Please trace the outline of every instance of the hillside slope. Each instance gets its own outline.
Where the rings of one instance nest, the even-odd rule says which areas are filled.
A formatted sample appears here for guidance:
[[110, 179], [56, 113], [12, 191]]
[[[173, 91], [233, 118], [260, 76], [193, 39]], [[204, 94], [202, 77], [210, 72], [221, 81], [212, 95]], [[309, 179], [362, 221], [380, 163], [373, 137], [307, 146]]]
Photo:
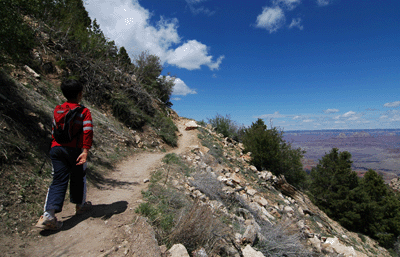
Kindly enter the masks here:
[[[184, 237], [191, 222], [201, 222], [195, 214], [201, 212], [209, 223], [201, 223], [198, 229], [202, 231], [211, 223], [223, 239], [207, 234], [202, 242], [211, 256], [239, 256], [244, 253], [245, 246], [249, 245], [265, 253], [271, 250], [268, 245], [259, 244], [268, 241], [282, 247], [281, 254], [292, 249], [287, 248], [290, 243], [296, 246], [298, 252], [291, 256], [335, 256], [339, 253], [349, 256], [390, 256], [388, 252], [367, 237], [349, 232], [330, 219], [309, 201], [307, 197], [267, 171], [258, 171], [248, 164], [250, 156], [243, 155], [241, 145], [227, 138], [223, 138], [208, 128], [186, 131], [184, 125], [185, 119], [173, 116], [181, 134], [177, 149], [168, 148], [151, 128], [147, 127], [140, 131], [130, 130], [109, 115], [86, 103], [91, 108], [96, 126], [95, 141], [90, 162], [89, 176], [91, 183], [89, 198], [95, 205], [92, 213], [79, 217], [72, 216], [72, 206], [66, 203], [66, 208], [61, 217], [65, 222], [64, 229], [56, 233], [40, 232], [31, 227], [40, 215], [45, 193], [50, 182], [50, 163], [45, 155], [49, 136], [49, 124], [53, 102], [60, 98], [56, 86], [43, 76], [40, 80], [26, 70], [15, 69], [10, 74], [14, 79], [2, 72], [2, 85], [0, 95], [2, 99], [1, 112], [2, 159], [1, 174], [2, 178], [1, 191], [2, 250], [5, 255], [40, 256], [44, 253], [61, 255], [110, 256], [147, 256], [138, 253], [148, 253], [148, 246], [158, 255], [161, 251], [157, 245], [162, 244], [183, 243], [189, 250], [193, 250]], [[172, 237], [160, 229], [159, 216], [149, 216], [143, 209], [144, 203], [152, 204], [160, 189], [165, 198], [172, 191], [168, 204], [182, 206], [175, 201], [188, 203], [172, 221]], [[199, 204], [208, 208], [213, 214], [209, 217]], [[148, 218], [148, 223], [136, 214], [135, 210]], [[142, 181], [146, 178], [150, 178], [149, 188]], [[147, 191], [143, 203], [141, 190]], [[214, 242], [211, 246], [204, 241]]]

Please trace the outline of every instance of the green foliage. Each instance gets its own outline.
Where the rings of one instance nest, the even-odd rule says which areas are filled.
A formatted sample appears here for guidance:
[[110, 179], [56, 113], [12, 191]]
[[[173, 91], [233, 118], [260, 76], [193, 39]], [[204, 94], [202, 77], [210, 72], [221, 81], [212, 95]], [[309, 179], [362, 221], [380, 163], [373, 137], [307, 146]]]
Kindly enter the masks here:
[[122, 66], [128, 66], [132, 65], [131, 59], [130, 58], [125, 48], [125, 47], [122, 46], [119, 50], [118, 55], [118, 57]]
[[131, 101], [125, 97], [121, 95], [115, 95], [111, 101], [112, 106], [113, 114], [116, 117], [122, 122], [128, 126], [132, 128], [142, 128], [146, 122], [148, 118], [142, 111], [137, 109]]
[[172, 92], [175, 78], [168, 76], [160, 76], [163, 69], [160, 58], [157, 56], [149, 54], [146, 50], [139, 55], [136, 58], [134, 62], [135, 66], [134, 68], [134, 72], [136, 76], [136, 80], [152, 95], [157, 98], [163, 103], [169, 107], [173, 105], [169, 102]]
[[197, 124], [200, 126], [206, 127], [205, 126], [208, 124], [203, 120], [199, 121], [197, 121]]
[[215, 114], [217, 115], [214, 118], [208, 119], [209, 124], [210, 123], [217, 133], [221, 133], [224, 137], [228, 137], [233, 139], [240, 142], [242, 134], [244, 128], [239, 126], [231, 119], [230, 115], [226, 115], [225, 117], [219, 114]]
[[350, 230], [365, 234], [377, 240], [380, 244], [386, 248], [392, 248], [397, 238], [400, 234], [400, 201], [395, 195], [393, 191], [389, 189], [382, 178], [373, 170], [369, 170], [362, 179], [358, 179], [355, 172], [351, 170], [351, 154], [346, 151], [339, 153], [337, 148], [333, 148], [331, 152], [325, 155], [316, 167], [312, 169], [311, 174], [312, 181], [310, 187], [311, 197], [314, 203], [332, 218], [338, 221], [345, 227]]
[[268, 130], [262, 119], [259, 119], [249, 127], [244, 130], [243, 143], [246, 151], [251, 152], [252, 160], [252, 164], [257, 167], [258, 170], [268, 170], [277, 176], [283, 174], [288, 182], [294, 186], [303, 187], [306, 180], [306, 174], [302, 167], [301, 159], [302, 159], [304, 152], [300, 148], [296, 149], [292, 149], [291, 145], [283, 139], [283, 132], [279, 130], [275, 127]]
[[166, 154], [162, 160], [166, 165], [167, 163], [167, 169], [169, 170], [173, 170], [176, 172], [184, 174], [185, 176], [189, 176], [193, 171], [183, 160], [183, 159], [174, 153], [169, 153], [171, 154]]
[[165, 76], [161, 76], [157, 78], [156, 85], [152, 90], [153, 94], [163, 103], [166, 104], [167, 107], [171, 107], [173, 105], [170, 101], [170, 97], [172, 93], [174, 85], [175, 77]]
[[325, 155], [316, 167], [312, 169], [311, 174], [312, 179], [310, 191], [312, 194], [315, 203], [330, 216], [337, 219], [341, 214], [339, 210], [343, 210], [347, 204], [348, 200], [347, 197], [352, 189], [358, 186], [357, 174], [351, 170], [351, 154], [346, 151], [339, 153], [337, 148], [333, 148], [331, 152]]
[[177, 146], [178, 137], [176, 133], [178, 130], [171, 118], [163, 116], [162, 114], [158, 114], [153, 121], [153, 126], [156, 130], [157, 134], [169, 145], [173, 146]]
[[[168, 236], [170, 235], [173, 228], [176, 224], [183, 212], [185, 212], [186, 208], [190, 208], [191, 204], [185, 196], [184, 194], [172, 188], [167, 188], [160, 184], [164, 182], [165, 174], [162, 170], [154, 171], [150, 179], [150, 184], [147, 191], [142, 192], [143, 196], [146, 201], [145, 203], [141, 203], [135, 210], [135, 212], [147, 217], [148, 217], [150, 222], [155, 228], [157, 240], [166, 243], [168, 242]], [[164, 161], [171, 160], [172, 164], [177, 160], [177, 156], [173, 154], [164, 156]]]
[[29, 54], [34, 45], [34, 35], [33, 31], [23, 20], [23, 13], [20, 4], [25, 1], [11, 0], [1, 0], [0, 5], [0, 64], [6, 62], [7, 60], [6, 56], [10, 57], [14, 62], [22, 63], [26, 63], [29, 59]]
[[169, 153], [171, 154], [166, 154], [162, 160], [164, 163], [169, 164], [179, 164], [177, 165], [181, 164], [181, 160], [178, 155], [177, 155], [174, 153]]

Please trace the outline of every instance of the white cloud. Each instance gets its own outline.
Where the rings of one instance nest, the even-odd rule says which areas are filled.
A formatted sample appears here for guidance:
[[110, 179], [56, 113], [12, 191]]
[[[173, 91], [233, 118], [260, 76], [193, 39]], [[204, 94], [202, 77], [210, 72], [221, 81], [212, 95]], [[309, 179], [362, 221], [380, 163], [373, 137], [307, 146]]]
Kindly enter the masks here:
[[297, 27], [298, 28], [301, 30], [303, 30], [303, 25], [301, 25], [301, 21], [302, 22], [301, 18], [296, 18], [298, 19], [292, 19], [292, 21], [290, 25], [289, 24], [289, 28]]
[[385, 103], [384, 106], [385, 107], [399, 107], [400, 105], [400, 101], [396, 101], [394, 102]]
[[257, 18], [257, 20], [256, 27], [261, 28], [263, 28], [267, 30], [271, 33], [275, 32], [284, 25], [286, 19], [283, 10], [278, 6], [274, 6], [276, 7], [264, 7], [262, 12]]
[[303, 122], [308, 123], [314, 121], [311, 119], [305, 119], [307, 120], [303, 120]]
[[400, 115], [394, 115], [390, 120], [390, 121], [395, 122], [400, 121]]
[[[205, 65], [212, 69], [218, 69], [224, 56], [217, 57], [217, 61], [213, 62], [213, 57], [209, 53], [209, 48], [196, 40], [191, 40], [181, 44], [181, 38], [178, 33], [178, 21], [176, 18], [168, 19], [162, 17], [155, 23], [151, 22], [152, 15], [149, 11], [141, 6], [137, 0], [114, 0], [106, 1], [86, 0], [86, 8], [92, 20], [96, 19], [105, 35], [109, 38], [115, 41], [118, 46], [124, 46], [131, 57], [137, 55], [146, 50], [151, 54], [159, 56], [162, 62], [175, 65], [181, 68], [192, 69], [200, 69], [201, 65]], [[197, 57], [195, 64], [187, 63]], [[191, 50], [186, 52], [181, 50], [186, 48]], [[190, 1], [194, 3], [199, 1]]]
[[294, 116], [293, 119], [294, 120], [300, 119], [302, 117], [298, 115], [296, 116]]
[[257, 118], [265, 119], [284, 118], [288, 116], [286, 115], [280, 114], [279, 111], [277, 111], [272, 114], [265, 114], [260, 116], [254, 117]]
[[174, 84], [172, 95], [180, 95], [185, 96], [189, 94], [197, 94], [196, 90], [190, 89], [181, 79], [177, 78], [176, 78], [174, 82], [175, 86]]
[[320, 6], [325, 6], [330, 4], [330, 0], [317, 0], [317, 4]]
[[301, 2], [301, 0], [274, 0], [273, 3], [276, 6], [280, 6], [287, 9], [292, 10], [298, 6]]
[[350, 121], [354, 121], [359, 119], [361, 118], [356, 116], [352, 116], [347, 119]]
[[348, 118], [353, 116], [356, 115], [356, 112], [352, 111], [350, 111], [342, 115], [342, 117]]
[[328, 110], [324, 110], [324, 113], [330, 114], [331, 113], [336, 113], [340, 111], [337, 109], [326, 109]]
[[208, 49], [207, 51], [207, 46], [195, 40], [190, 40], [184, 44], [174, 50], [170, 51], [169, 52], [166, 58], [168, 63], [175, 65], [181, 68], [185, 68], [189, 70], [200, 69], [201, 65], [207, 65], [211, 70], [218, 69], [221, 63], [225, 56], [220, 56], [216, 62], [212, 61], [212, 56], [207, 55]]
[[178, 101], [180, 101], [182, 99], [177, 97], [175, 98], [171, 98], [171, 100]]
[[192, 13], [197, 15], [198, 14], [203, 13], [209, 16], [215, 14], [215, 11], [211, 11], [203, 6], [197, 7], [196, 5], [200, 3], [206, 1], [204, 0], [186, 0], [186, 4], [187, 3], [189, 8]]

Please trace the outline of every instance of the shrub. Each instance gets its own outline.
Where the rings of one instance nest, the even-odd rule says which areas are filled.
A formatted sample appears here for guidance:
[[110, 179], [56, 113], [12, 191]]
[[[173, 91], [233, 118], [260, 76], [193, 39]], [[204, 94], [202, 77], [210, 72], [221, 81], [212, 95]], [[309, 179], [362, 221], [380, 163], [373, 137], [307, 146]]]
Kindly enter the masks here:
[[221, 200], [224, 194], [222, 190], [223, 186], [222, 182], [218, 181], [215, 175], [213, 176], [211, 173], [207, 172], [198, 172], [193, 175], [193, 180], [190, 182], [192, 186], [196, 187], [199, 190], [210, 198], [210, 200]]
[[170, 235], [173, 228], [179, 219], [179, 215], [186, 212], [185, 210], [191, 206], [190, 202], [186, 198], [184, 194], [172, 188], [166, 188], [160, 184], [164, 182], [163, 178], [164, 174], [160, 171], [157, 171], [152, 174], [148, 190], [143, 192], [142, 193], [147, 202], [140, 204], [135, 210], [135, 212], [149, 218], [151, 223], [155, 228], [157, 235], [157, 239], [163, 242], [167, 242], [168, 235]]
[[286, 223], [282, 223], [278, 225], [273, 226], [266, 222], [263, 222], [260, 224], [261, 228], [261, 233], [263, 237], [263, 240], [258, 242], [255, 247], [257, 249], [262, 252], [265, 256], [278, 257], [283, 256], [292, 257], [305, 256], [314, 256], [309, 250], [308, 251], [301, 241], [301, 234], [297, 233], [289, 233], [290, 228], [290, 224]]
[[184, 174], [185, 176], [189, 176], [193, 171], [179, 156], [174, 153], [170, 153], [172, 154], [167, 154], [163, 159], [162, 161], [167, 164], [168, 164], [167, 167], [168, 170], [173, 170], [176, 172]]
[[262, 252], [266, 256], [276, 257], [285, 256], [291, 257], [304, 256], [313, 256], [309, 250], [305, 246], [302, 241], [302, 237], [300, 233], [292, 229], [292, 223], [288, 220], [274, 225], [268, 222], [261, 218], [260, 213], [256, 210], [250, 207], [243, 199], [239, 197], [238, 200], [240, 204], [244, 209], [248, 210], [252, 217], [260, 227], [260, 232], [261, 236], [256, 243], [255, 248]]
[[365, 234], [377, 240], [381, 246], [389, 249], [393, 247], [397, 238], [400, 234], [400, 202], [392, 190], [389, 189], [382, 178], [374, 170], [370, 170], [365, 174], [363, 178], [358, 178], [355, 172], [351, 170], [351, 154], [345, 151], [340, 153], [337, 148], [333, 148], [331, 152], [322, 157], [317, 167], [313, 168], [311, 174], [312, 181], [310, 188], [311, 198], [316, 205], [347, 229], [357, 232]]
[[153, 122], [153, 126], [156, 130], [157, 134], [169, 145], [173, 146], [177, 146], [178, 137], [176, 133], [178, 130], [171, 118], [163, 116], [159, 114], [154, 118]]
[[148, 119], [142, 111], [136, 109], [132, 103], [125, 97], [121, 96], [116, 96], [112, 99], [111, 103], [112, 105], [113, 115], [126, 125], [132, 128], [142, 128], [146, 122], [147, 118]]
[[0, 2], [0, 63], [7, 62], [5, 56], [9, 56], [13, 61], [26, 64], [29, 59], [29, 51], [33, 48], [35, 44], [34, 39], [34, 33], [32, 29], [23, 21], [23, 15], [20, 4], [18, 1], [6, 0]]
[[191, 209], [181, 220], [177, 225], [169, 237], [170, 244], [179, 243], [184, 245], [189, 253], [201, 247], [205, 247], [207, 252], [212, 252], [214, 247], [218, 249], [218, 241], [222, 238], [228, 237], [228, 231], [224, 225], [224, 224], [214, 217], [212, 212], [208, 206], [197, 203], [198, 204], [193, 205]]
[[209, 123], [210, 123], [217, 133], [220, 133], [224, 135], [224, 137], [228, 137], [233, 139], [237, 141], [240, 141], [241, 139], [243, 128], [237, 125], [236, 122], [232, 121], [230, 115], [227, 115], [224, 117], [218, 113], [214, 118], [208, 119]]
[[251, 152], [252, 160], [252, 164], [257, 167], [258, 170], [269, 170], [275, 175], [283, 174], [289, 183], [295, 186], [304, 187], [304, 183], [306, 180], [306, 172], [303, 170], [301, 160], [304, 153], [300, 148], [296, 149], [292, 149], [291, 145], [283, 139], [283, 132], [274, 127], [270, 129], [267, 128], [262, 119], [259, 119], [249, 127], [244, 130], [243, 143], [246, 151]]

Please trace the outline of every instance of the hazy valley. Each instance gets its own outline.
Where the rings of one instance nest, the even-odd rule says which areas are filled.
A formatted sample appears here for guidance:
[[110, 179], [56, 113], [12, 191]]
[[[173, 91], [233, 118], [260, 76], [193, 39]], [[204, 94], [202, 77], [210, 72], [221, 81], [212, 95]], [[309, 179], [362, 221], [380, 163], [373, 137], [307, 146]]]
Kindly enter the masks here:
[[285, 132], [284, 137], [287, 141], [292, 143], [295, 148], [299, 147], [306, 151], [303, 161], [304, 168], [309, 169], [317, 165], [320, 158], [335, 147], [342, 151], [349, 151], [352, 155], [353, 165], [353, 169], [358, 172], [361, 176], [369, 169], [373, 169], [383, 176], [386, 182], [393, 178], [397, 177], [400, 172], [400, 129], [378, 129], [374, 130], [326, 130], [304, 131], [291, 131]]

